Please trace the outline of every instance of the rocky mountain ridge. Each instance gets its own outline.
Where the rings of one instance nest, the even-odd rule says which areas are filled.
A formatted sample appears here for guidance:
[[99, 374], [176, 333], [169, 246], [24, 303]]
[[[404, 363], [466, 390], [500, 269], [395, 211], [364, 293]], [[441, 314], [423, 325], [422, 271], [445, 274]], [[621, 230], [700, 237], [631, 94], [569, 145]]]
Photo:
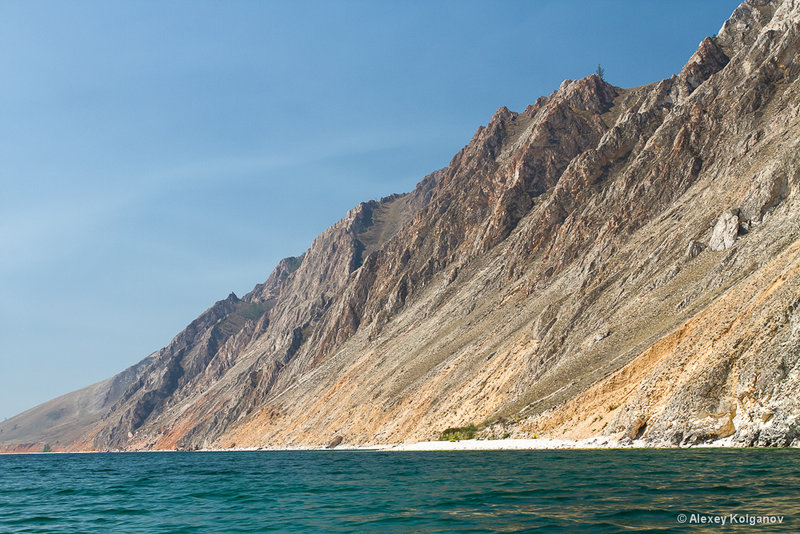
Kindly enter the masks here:
[[741, 445], [800, 444], [800, 327], [798, 279], [800, 151], [800, 3], [796, 0], [749, 0], [740, 5], [715, 37], [705, 39], [677, 76], [639, 88], [621, 89], [596, 76], [570, 81], [518, 114], [501, 107], [446, 167], [424, 178], [414, 191], [360, 204], [316, 239], [301, 257], [282, 260], [267, 280], [240, 299], [232, 294], [199, 316], [166, 347], [109, 380], [49, 402], [0, 424], [0, 443], [8, 450], [36, 449], [46, 442], [55, 450], [114, 450], [383, 443], [436, 438], [444, 428], [478, 423], [485, 435], [548, 435], [578, 439], [598, 435], [642, 439], [654, 444], [687, 445], [722, 439]]

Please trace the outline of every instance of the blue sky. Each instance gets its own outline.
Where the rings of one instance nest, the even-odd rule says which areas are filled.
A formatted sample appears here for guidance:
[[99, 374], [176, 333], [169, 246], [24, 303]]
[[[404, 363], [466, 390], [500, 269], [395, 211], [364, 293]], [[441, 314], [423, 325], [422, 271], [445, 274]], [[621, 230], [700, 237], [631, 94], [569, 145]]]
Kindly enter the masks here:
[[106, 378], [163, 346], [198, 314], [233, 290], [241, 296], [267, 277], [279, 258], [302, 253], [316, 235], [360, 201], [409, 190], [426, 174], [445, 165], [502, 104], [516, 111], [556, 89], [563, 79], [585, 77], [601, 62], [609, 82], [629, 88], [676, 74], [704, 36], [717, 32], [737, 1], [455, 1], [193, 2], [0, 2], [0, 418], [11, 416], [48, 399]]

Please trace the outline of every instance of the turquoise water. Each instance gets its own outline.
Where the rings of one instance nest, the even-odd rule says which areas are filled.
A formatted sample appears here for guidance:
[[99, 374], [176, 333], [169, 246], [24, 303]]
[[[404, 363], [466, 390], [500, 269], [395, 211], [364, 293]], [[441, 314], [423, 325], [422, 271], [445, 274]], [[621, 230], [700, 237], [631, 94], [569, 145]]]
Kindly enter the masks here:
[[[0, 532], [111, 532], [182, 533], [298, 531], [453, 532], [535, 531], [550, 532], [680, 532], [695, 531], [800, 532], [800, 450], [766, 450], [691, 449], [684, 450], [463, 451], [441, 452], [352, 452], [338, 451], [0, 455]], [[785, 516], [782, 524], [730, 525], [730, 514], [748, 521], [744, 514]], [[725, 527], [688, 523], [693, 513], [727, 518]], [[678, 523], [679, 514], [686, 514], [687, 524]]]

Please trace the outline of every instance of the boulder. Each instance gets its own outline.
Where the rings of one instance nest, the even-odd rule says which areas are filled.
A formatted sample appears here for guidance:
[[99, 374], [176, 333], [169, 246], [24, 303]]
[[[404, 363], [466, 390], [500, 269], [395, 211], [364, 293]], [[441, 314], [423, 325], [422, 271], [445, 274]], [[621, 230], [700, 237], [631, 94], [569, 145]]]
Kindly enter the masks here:
[[741, 207], [740, 214], [743, 220], [757, 223], [761, 221], [766, 211], [775, 206], [785, 197], [788, 186], [787, 176], [783, 173], [777, 172], [773, 169], [769, 169], [764, 171], [754, 178], [753, 182], [749, 190]]
[[687, 259], [691, 259], [697, 257], [701, 252], [708, 247], [703, 243], [698, 241], [692, 240], [689, 244], [687, 248], [686, 255]]
[[714, 227], [709, 242], [709, 246], [712, 251], [721, 251], [732, 247], [736, 240], [739, 233], [739, 209], [730, 209], [721, 214]]

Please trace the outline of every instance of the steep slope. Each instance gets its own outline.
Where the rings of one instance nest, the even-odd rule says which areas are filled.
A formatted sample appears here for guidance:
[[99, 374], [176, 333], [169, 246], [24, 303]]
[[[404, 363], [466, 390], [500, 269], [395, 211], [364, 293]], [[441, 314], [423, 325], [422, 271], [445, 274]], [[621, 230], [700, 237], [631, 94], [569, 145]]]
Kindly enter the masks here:
[[486, 433], [545, 434], [578, 438], [601, 434], [645, 439], [653, 443], [688, 444], [723, 438], [742, 445], [786, 445], [800, 442], [800, 321], [796, 312], [800, 237], [800, 161], [800, 3], [796, 0], [743, 2], [714, 39], [705, 39], [680, 73], [667, 80], [634, 89], [620, 89], [595, 76], [568, 82], [518, 115], [502, 107], [445, 168], [425, 178], [413, 192], [361, 204], [317, 238], [302, 257], [283, 260], [266, 282], [239, 300], [234, 294], [212, 306], [166, 347], [115, 378], [40, 406], [0, 425], [0, 441], [8, 448], [33, 448], [45, 442], [62, 449], [116, 449], [307, 445], [383, 442], [434, 438], [446, 427], [483, 422]]

